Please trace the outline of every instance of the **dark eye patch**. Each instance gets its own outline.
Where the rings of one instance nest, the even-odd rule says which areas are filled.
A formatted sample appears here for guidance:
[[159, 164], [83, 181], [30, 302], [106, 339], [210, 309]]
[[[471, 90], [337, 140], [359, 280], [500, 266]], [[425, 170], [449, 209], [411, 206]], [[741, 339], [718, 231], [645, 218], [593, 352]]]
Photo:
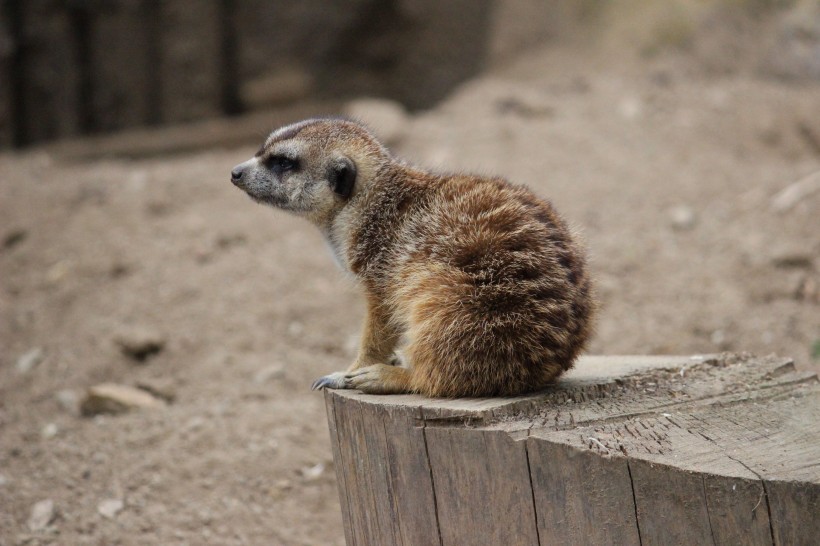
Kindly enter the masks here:
[[282, 172], [289, 171], [297, 169], [299, 164], [297, 159], [279, 155], [275, 155], [268, 158], [265, 162], [270, 169]]

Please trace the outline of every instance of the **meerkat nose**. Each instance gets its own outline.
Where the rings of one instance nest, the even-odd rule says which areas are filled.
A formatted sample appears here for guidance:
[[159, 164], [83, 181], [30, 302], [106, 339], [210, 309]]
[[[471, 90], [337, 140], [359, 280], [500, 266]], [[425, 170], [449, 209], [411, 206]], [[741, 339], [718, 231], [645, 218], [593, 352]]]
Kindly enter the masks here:
[[243, 177], [244, 171], [241, 165], [234, 168], [231, 172], [231, 181], [235, 184], [239, 183]]

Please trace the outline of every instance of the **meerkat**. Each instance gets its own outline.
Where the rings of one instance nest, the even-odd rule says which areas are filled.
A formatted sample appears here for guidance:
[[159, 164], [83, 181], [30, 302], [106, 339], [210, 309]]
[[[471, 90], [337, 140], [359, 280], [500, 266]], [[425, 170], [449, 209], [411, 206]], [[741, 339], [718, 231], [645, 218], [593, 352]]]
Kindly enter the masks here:
[[[432, 174], [395, 159], [368, 129], [355, 121], [322, 118], [303, 121], [273, 131], [253, 158], [234, 167], [230, 180], [255, 201], [305, 217], [320, 229], [340, 266], [358, 279], [366, 295], [367, 309], [358, 356], [348, 369], [316, 379], [312, 388], [356, 389], [373, 394], [416, 393], [436, 398], [510, 396], [543, 389], [571, 366], [589, 338], [595, 305], [584, 252], [552, 205], [525, 188], [500, 178], [458, 174]], [[400, 341], [404, 360], [395, 366]]]

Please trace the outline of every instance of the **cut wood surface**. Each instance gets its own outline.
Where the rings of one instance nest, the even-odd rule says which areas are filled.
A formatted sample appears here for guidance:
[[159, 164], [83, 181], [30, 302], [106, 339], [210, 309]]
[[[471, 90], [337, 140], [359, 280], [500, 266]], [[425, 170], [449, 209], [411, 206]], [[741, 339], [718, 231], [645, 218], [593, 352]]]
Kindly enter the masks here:
[[347, 543], [383, 545], [540, 544], [777, 544], [818, 544], [820, 535], [820, 384], [816, 374], [797, 371], [790, 359], [732, 354], [700, 356], [585, 357], [551, 389], [523, 397], [443, 400], [410, 395], [377, 396], [351, 391], [327, 391], [325, 396]]

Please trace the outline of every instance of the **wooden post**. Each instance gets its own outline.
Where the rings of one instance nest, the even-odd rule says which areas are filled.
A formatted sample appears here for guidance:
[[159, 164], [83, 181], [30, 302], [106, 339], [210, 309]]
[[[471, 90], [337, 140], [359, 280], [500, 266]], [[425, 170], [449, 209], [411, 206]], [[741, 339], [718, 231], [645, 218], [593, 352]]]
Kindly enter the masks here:
[[780, 545], [816, 544], [820, 535], [820, 385], [816, 374], [796, 371], [790, 359], [727, 354], [715, 356], [675, 357], [585, 357], [550, 390], [518, 398], [440, 400], [411, 395], [376, 396], [350, 391], [327, 391], [325, 397], [347, 544], [352, 545], [560, 545], [741, 544]]

